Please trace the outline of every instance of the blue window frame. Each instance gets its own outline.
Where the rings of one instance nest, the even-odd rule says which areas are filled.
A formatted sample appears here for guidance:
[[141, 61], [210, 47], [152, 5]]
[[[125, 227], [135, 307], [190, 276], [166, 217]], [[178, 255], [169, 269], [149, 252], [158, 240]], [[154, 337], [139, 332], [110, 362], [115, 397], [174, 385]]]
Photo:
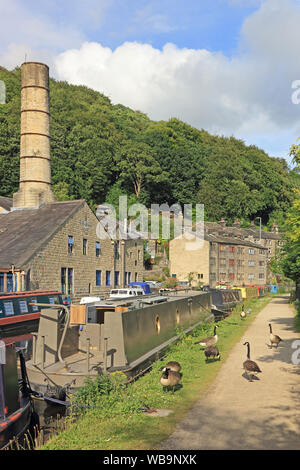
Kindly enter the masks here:
[[101, 270], [96, 270], [96, 286], [101, 286]]
[[68, 268], [68, 295], [73, 294], [73, 268]]
[[0, 273], [0, 292], [4, 292], [4, 274], [2, 273]]
[[7, 276], [7, 286], [6, 291], [9, 292], [13, 292], [13, 275], [12, 273], [8, 273]]
[[71, 254], [73, 253], [74, 242], [73, 237], [74, 236], [68, 236], [68, 253]]
[[115, 271], [114, 282], [115, 280], [114, 284], [115, 286], [119, 286], [119, 271]]
[[98, 241], [96, 241], [96, 257], [99, 257], [101, 253], [101, 249], [100, 242]]
[[110, 276], [111, 272], [110, 271], [106, 271], [106, 286], [110, 286]]
[[61, 288], [62, 294], [66, 294], [66, 268], [64, 267], [62, 268], [61, 269]]

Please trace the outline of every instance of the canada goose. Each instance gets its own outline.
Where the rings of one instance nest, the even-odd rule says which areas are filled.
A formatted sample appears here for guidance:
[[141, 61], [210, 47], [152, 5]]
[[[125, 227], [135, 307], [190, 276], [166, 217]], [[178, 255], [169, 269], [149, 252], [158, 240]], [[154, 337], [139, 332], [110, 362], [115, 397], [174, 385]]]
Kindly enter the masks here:
[[246, 342], [242, 345], [247, 345], [247, 360], [243, 362], [243, 367], [250, 381], [252, 382], [251, 375], [249, 374], [255, 374], [260, 373], [262, 372], [259, 367], [254, 361], [250, 360], [250, 346], [249, 342]]
[[218, 336], [216, 332], [216, 328], [220, 327], [217, 325], [215, 325], [214, 330], [214, 336], [212, 337], [208, 337], [201, 340], [195, 343], [196, 344], [200, 344], [200, 346], [206, 346], [204, 347], [212, 346], [216, 344], [218, 340]]
[[178, 362], [174, 361], [169, 361], [166, 365], [160, 368], [159, 370], [164, 370], [162, 369], [167, 368], [171, 370], [171, 371], [180, 372], [181, 368], [181, 366]]
[[210, 346], [205, 349], [204, 353], [206, 357], [206, 361], [208, 361], [208, 359], [212, 357], [212, 358], [216, 358], [220, 360], [220, 354], [218, 348], [213, 346]]
[[173, 391], [173, 395], [174, 394], [174, 390], [176, 386], [180, 382], [181, 378], [181, 376], [178, 372], [170, 370], [172, 369], [165, 367], [163, 369], [163, 374], [161, 375], [160, 382], [163, 387], [163, 391], [165, 388], [172, 387]]
[[271, 323], [269, 323], [270, 333], [269, 337], [270, 337], [271, 347], [272, 349], [273, 345], [275, 345], [277, 349], [279, 343], [282, 341], [283, 341], [278, 335], [274, 335], [272, 332], [272, 328]]

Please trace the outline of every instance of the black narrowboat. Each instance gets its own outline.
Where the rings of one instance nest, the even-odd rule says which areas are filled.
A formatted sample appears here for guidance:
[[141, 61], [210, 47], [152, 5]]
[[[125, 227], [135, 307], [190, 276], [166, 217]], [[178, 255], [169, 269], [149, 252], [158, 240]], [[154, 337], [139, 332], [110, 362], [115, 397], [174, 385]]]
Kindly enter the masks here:
[[61, 293], [57, 291], [25, 291], [21, 292], [0, 293], [0, 335], [5, 331], [15, 330], [20, 327], [24, 330], [25, 325], [32, 331], [38, 326], [38, 321], [40, 317], [40, 308], [34, 304], [39, 303], [56, 304], [60, 304], [65, 301]]
[[[29, 388], [28, 383], [24, 357], [21, 350], [18, 352], [14, 342], [7, 338], [0, 339], [0, 449], [9, 448], [17, 442], [22, 445], [24, 434], [29, 431], [33, 437], [33, 427], [38, 425], [38, 416], [34, 410]], [[20, 362], [21, 377], [19, 379], [18, 368], [18, 357]], [[32, 443], [32, 436], [28, 441]]]

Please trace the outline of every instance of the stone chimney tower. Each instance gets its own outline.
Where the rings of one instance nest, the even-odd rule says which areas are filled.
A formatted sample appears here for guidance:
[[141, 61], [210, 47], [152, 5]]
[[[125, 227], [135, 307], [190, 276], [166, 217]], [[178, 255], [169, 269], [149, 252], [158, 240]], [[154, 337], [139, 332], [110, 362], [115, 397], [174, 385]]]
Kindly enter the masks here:
[[51, 190], [50, 144], [49, 87], [49, 69], [47, 65], [35, 62], [27, 62], [22, 64], [21, 69], [21, 106], [20, 179], [19, 188], [18, 192], [13, 195], [13, 209], [38, 207], [44, 203], [51, 203], [56, 200], [54, 195]]

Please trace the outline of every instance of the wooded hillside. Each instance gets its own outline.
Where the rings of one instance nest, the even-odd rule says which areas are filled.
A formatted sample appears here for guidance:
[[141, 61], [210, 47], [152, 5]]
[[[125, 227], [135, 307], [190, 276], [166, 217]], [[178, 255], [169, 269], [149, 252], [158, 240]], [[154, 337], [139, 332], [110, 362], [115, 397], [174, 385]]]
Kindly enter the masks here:
[[[291, 206], [294, 194], [291, 188], [300, 186], [300, 176], [295, 171], [289, 172], [285, 159], [272, 158], [256, 146], [247, 146], [240, 140], [211, 135], [204, 130], [199, 130], [175, 118], [165, 121], [154, 122], [140, 111], [134, 111], [122, 105], [112, 105], [109, 98], [84, 86], [74, 86], [51, 79], [50, 88], [52, 178], [53, 189], [59, 200], [85, 198], [93, 209], [102, 202], [118, 202], [119, 194], [128, 194], [130, 202], [140, 201], [150, 207], [150, 203], [205, 203], [205, 219], [218, 220], [223, 217], [232, 222], [236, 217], [246, 222], [258, 216], [263, 218], [264, 224], [271, 224], [275, 218], [279, 224], [283, 221], [285, 212]], [[0, 67], [0, 79], [5, 82], [7, 93], [5, 104], [0, 105], [0, 196], [11, 196], [18, 188], [19, 171], [20, 113], [20, 68], [10, 72]]]

